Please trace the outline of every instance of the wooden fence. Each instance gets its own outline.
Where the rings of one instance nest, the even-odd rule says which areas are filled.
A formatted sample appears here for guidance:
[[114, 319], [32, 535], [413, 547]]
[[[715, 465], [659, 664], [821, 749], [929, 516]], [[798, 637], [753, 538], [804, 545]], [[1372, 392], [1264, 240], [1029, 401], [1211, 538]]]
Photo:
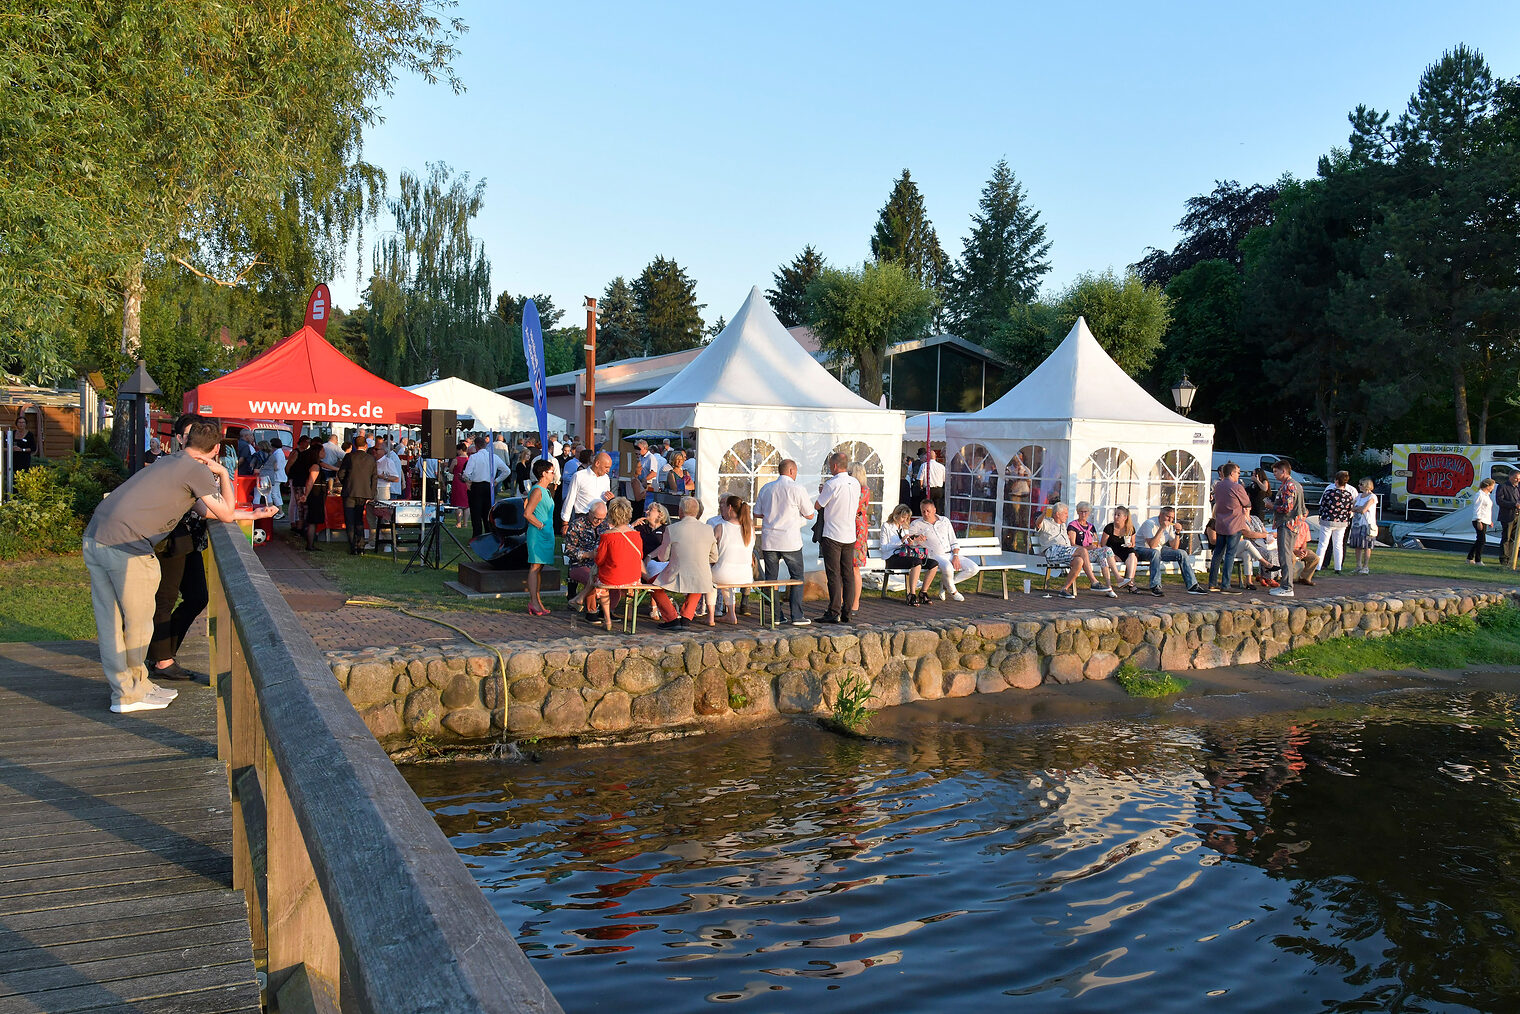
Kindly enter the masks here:
[[213, 678], [218, 689], [218, 754], [227, 767], [233, 806], [234, 886], [246, 894], [254, 953], [267, 971], [266, 1004], [277, 1010], [382, 1014], [562, 1011], [433, 820], [358, 716], [319, 651], [274, 586], [237, 525], [213, 523], [208, 567]]

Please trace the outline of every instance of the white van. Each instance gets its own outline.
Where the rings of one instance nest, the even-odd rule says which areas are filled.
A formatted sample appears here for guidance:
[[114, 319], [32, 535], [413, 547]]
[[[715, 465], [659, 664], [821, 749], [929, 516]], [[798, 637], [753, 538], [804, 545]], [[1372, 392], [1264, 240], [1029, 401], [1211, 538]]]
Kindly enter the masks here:
[[1270, 479], [1273, 466], [1279, 460], [1286, 459], [1293, 463], [1292, 477], [1307, 490], [1316, 487], [1323, 489], [1328, 482], [1322, 477], [1301, 471], [1296, 461], [1288, 455], [1272, 453], [1229, 451], [1214, 450], [1212, 457], [1212, 470], [1216, 475], [1219, 468], [1230, 461], [1239, 465], [1243, 475], [1247, 475], [1259, 467], [1266, 471]]

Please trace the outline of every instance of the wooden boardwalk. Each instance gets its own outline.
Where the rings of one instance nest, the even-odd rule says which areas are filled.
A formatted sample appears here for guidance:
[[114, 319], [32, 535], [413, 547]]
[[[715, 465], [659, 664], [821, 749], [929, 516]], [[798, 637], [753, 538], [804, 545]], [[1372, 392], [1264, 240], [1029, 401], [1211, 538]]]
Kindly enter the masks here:
[[[216, 757], [214, 695], [203, 683], [174, 683], [181, 696], [167, 710], [115, 716], [92, 641], [47, 644], [0, 644], [0, 1013], [98, 1011], [144, 1014], [217, 1014], [260, 1010], [244, 900], [231, 886], [231, 817], [225, 771]], [[204, 671], [205, 641], [192, 637], [183, 660]]]

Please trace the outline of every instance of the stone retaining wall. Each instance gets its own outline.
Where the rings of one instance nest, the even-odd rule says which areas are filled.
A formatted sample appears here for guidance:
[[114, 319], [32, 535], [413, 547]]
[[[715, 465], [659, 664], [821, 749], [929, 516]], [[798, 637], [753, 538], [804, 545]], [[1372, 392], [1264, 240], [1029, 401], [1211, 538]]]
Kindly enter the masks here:
[[1377, 637], [1512, 598], [1506, 590], [1430, 589], [1412, 592], [1239, 606], [1225, 600], [1011, 615], [990, 619], [917, 622], [867, 629], [792, 628], [714, 641], [678, 635], [621, 642], [606, 636], [504, 644], [505, 681], [497, 671], [497, 656], [481, 648], [404, 647], [328, 654], [335, 674], [378, 741], [394, 752], [424, 740], [436, 744], [482, 744], [500, 738], [504, 717], [508, 738], [572, 737], [616, 739], [755, 723], [782, 714], [827, 714], [841, 683], [858, 674], [871, 682], [874, 707], [1110, 677], [1123, 662], [1172, 671], [1261, 662], [1294, 647], [1337, 636]]

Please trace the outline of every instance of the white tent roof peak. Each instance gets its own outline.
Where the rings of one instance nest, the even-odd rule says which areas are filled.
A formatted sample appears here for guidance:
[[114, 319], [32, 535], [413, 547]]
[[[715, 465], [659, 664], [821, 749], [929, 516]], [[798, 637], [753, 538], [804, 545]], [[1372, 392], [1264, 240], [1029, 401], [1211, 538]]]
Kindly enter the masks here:
[[754, 286], [743, 304], [720, 334], [677, 374], [657, 390], [627, 407], [632, 408], [708, 405], [764, 406], [802, 410], [881, 410], [854, 393], [811, 357], [779, 321], [758, 286]]
[[1080, 316], [1065, 339], [1031, 374], [992, 404], [962, 418], [982, 420], [1055, 420], [1166, 423], [1194, 426], [1198, 424], [1164, 406], [1147, 392], [1105, 352], [1087, 326], [1085, 319]]
[[[430, 407], [455, 409], [459, 416], [473, 418], [476, 429], [507, 431], [536, 431], [537, 423], [534, 408], [456, 377], [448, 377], [410, 386], [406, 389], [426, 397]], [[548, 417], [548, 426], [551, 431], [563, 432], [567, 421], [551, 413]]]

